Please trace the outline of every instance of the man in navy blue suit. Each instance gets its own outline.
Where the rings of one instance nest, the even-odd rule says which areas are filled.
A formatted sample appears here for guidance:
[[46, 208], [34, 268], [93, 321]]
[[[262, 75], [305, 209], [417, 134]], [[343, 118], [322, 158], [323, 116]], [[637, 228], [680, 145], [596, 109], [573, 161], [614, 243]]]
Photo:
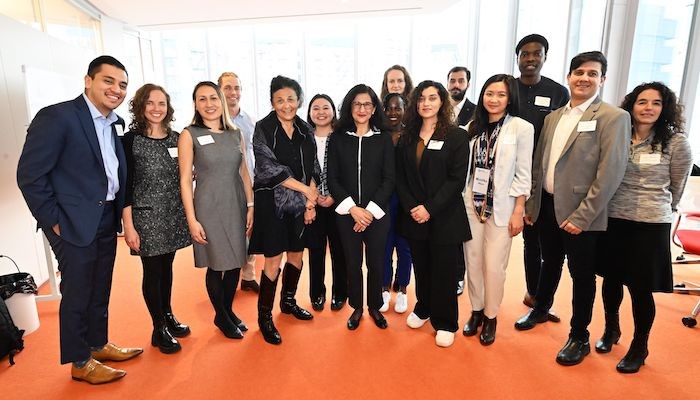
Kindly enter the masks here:
[[73, 100], [53, 105], [40, 110], [30, 124], [17, 172], [18, 184], [30, 210], [48, 239], [59, 263], [62, 298], [59, 312], [60, 330], [61, 364], [72, 363], [72, 378], [94, 384], [112, 382], [124, 376], [125, 371], [104, 365], [100, 361], [124, 361], [142, 353], [142, 349], [120, 348], [108, 342], [108, 308], [116, 249], [116, 236], [120, 228], [120, 217], [123, 206], [126, 166], [124, 152], [119, 137], [124, 131], [124, 120], [112, 111], [122, 103], [126, 95], [128, 76], [124, 65], [111, 56], [100, 56], [90, 63], [85, 80], [85, 92]]

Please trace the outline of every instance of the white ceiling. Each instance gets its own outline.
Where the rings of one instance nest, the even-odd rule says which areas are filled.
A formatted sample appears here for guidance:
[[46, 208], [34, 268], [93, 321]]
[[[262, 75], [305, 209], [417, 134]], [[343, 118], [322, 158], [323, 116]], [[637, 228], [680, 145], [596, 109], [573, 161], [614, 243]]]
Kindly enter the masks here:
[[108, 16], [144, 30], [170, 28], [174, 28], [196, 24], [224, 24], [234, 22], [252, 22], [271, 21], [290, 18], [331, 18], [339, 16], [370, 15], [392, 15], [430, 12], [442, 10], [458, 0], [279, 0], [199, 0], [195, 1], [159, 0], [89, 0], [91, 4]]

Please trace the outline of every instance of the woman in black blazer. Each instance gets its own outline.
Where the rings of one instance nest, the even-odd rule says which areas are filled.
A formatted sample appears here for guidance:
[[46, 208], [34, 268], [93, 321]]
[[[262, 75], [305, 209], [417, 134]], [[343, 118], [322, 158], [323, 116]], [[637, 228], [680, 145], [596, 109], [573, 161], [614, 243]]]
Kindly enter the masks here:
[[465, 184], [469, 151], [466, 132], [453, 124], [452, 111], [448, 93], [442, 84], [432, 81], [424, 81], [417, 86], [411, 94], [405, 116], [406, 128], [397, 152], [397, 189], [402, 209], [398, 220], [399, 231], [408, 239], [412, 253], [416, 283], [417, 304], [407, 319], [408, 326], [417, 329], [429, 320], [436, 331], [436, 345], [446, 348], [453, 343], [458, 321], [457, 295], [454, 287], [457, 265], [458, 246], [471, 238], [466, 212], [461, 194]]
[[362, 248], [364, 243], [368, 270], [367, 281], [367, 302], [370, 315], [377, 326], [383, 329], [387, 327], [387, 322], [378, 310], [383, 305], [381, 293], [384, 253], [390, 220], [387, 214], [389, 199], [394, 187], [394, 151], [390, 133], [381, 130], [385, 127], [381, 104], [375, 92], [368, 85], [360, 84], [351, 89], [343, 100], [339, 119], [329, 144], [328, 169], [328, 182], [331, 194], [338, 204], [335, 209], [339, 216], [336, 221], [343, 245], [349, 281], [349, 304], [354, 310], [347, 324], [349, 330], [358, 328], [363, 311]]

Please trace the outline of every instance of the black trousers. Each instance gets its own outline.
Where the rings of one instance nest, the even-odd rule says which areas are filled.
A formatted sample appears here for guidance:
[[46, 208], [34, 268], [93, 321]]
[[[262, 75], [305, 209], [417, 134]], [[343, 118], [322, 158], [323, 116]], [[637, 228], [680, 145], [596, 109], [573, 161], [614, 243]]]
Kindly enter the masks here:
[[346, 299], [348, 296], [348, 282], [346, 262], [336, 222], [337, 215], [332, 207], [328, 208], [316, 206], [316, 219], [314, 222], [315, 243], [309, 247], [309, 251], [310, 297], [312, 302], [319, 297], [325, 297], [326, 293], [325, 278], [325, 274], [326, 242], [330, 250], [332, 270], [332, 296], [341, 299]]
[[390, 225], [390, 215], [386, 214], [383, 218], [373, 221], [364, 232], [353, 232], [354, 221], [350, 215], [337, 216], [336, 220], [343, 247], [348, 273], [349, 294], [349, 304], [353, 309], [363, 309], [363, 293], [364, 289], [362, 269], [363, 257], [363, 243], [365, 252], [367, 269], [367, 305], [369, 309], [378, 310], [383, 304], [381, 293], [384, 256], [387, 236]]
[[464, 251], [464, 245], [459, 245], [457, 249], [456, 272], [457, 282], [465, 280], [466, 272], [466, 265]]
[[65, 241], [55, 234], [50, 227], [43, 229], [58, 261], [61, 274], [60, 288], [62, 296], [59, 311], [60, 337], [60, 356], [62, 364], [87, 360], [90, 356], [90, 348], [100, 347], [108, 343], [108, 307], [111, 290], [112, 275], [116, 253], [116, 245], [115, 210], [112, 202], [106, 202], [96, 236], [92, 242], [85, 247], [76, 246]]
[[553, 298], [561, 278], [564, 256], [567, 257], [569, 270], [573, 283], [572, 312], [570, 337], [584, 340], [589, 338], [589, 333], [587, 329], [592, 317], [592, 310], [596, 292], [595, 275], [596, 254], [599, 232], [585, 231], [578, 235], [569, 234], [559, 227], [555, 217], [553, 196], [543, 191], [541, 208], [538, 220], [540, 233], [542, 256], [543, 261], [535, 300], [535, 309], [546, 314], [553, 302]]
[[537, 223], [533, 225], [524, 225], [523, 233], [524, 249], [524, 267], [527, 292], [534, 296], [537, 292], [537, 286], [539, 281], [539, 277], [542, 265], [542, 259], [540, 243], [540, 237]]
[[433, 243], [429, 240], [415, 240], [409, 239], [413, 260], [415, 279], [415, 287], [417, 302], [413, 312], [422, 319], [429, 318], [434, 329], [456, 332], [458, 328], [458, 305], [454, 279], [457, 269], [458, 247], [462, 247], [462, 243], [446, 245]]

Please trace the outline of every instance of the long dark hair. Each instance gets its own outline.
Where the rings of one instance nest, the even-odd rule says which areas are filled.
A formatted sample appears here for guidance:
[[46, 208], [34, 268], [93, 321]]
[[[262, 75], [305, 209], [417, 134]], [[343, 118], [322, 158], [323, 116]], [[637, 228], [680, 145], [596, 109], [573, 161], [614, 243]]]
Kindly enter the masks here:
[[317, 94], [312, 97], [309, 103], [306, 120], [308, 124], [315, 128], [316, 124], [312, 121], [311, 114], [311, 110], [314, 102], [318, 99], [323, 99], [327, 100], [330, 104], [333, 111], [333, 115], [331, 123], [331, 128], [335, 125], [337, 121], [337, 112], [336, 107], [331, 97], [326, 94]]
[[420, 97], [423, 95], [423, 91], [431, 87], [436, 89], [442, 103], [437, 114], [437, 124], [433, 136], [436, 139], [444, 139], [448, 129], [454, 126], [453, 108], [450, 102], [449, 93], [441, 83], [430, 80], [427, 80], [422, 82], [411, 92], [404, 116], [406, 137], [407, 143], [413, 143], [418, 140], [419, 135], [423, 122], [422, 118], [418, 112], [418, 105]]
[[211, 81], [202, 81], [197, 84], [194, 89], [192, 95], [193, 102], [195, 102], [193, 119], [191, 125], [209, 129], [204, 123], [202, 116], [199, 113], [196, 108], [196, 94], [199, 88], [206, 86], [214, 89], [221, 102], [222, 112], [220, 119], [220, 129], [228, 130], [236, 128], [231, 122], [225, 98], [219, 86]]
[[129, 103], [129, 111], [132, 116], [132, 120], [129, 126], [130, 130], [137, 132], [145, 136], [149, 136], [151, 129], [150, 124], [145, 116], [145, 112], [146, 104], [152, 91], [160, 91], [165, 95], [167, 108], [166, 114], [160, 124], [164, 132], [168, 132], [171, 130], [170, 125], [174, 118], [174, 110], [172, 106], [170, 97], [163, 87], [151, 83], [147, 83], [138, 89]]
[[368, 94], [373, 104], [375, 111], [370, 118], [369, 123], [371, 129], [382, 131], [386, 130], [386, 124], [381, 102], [372, 88], [364, 84], [358, 84], [349, 90], [344, 98], [341, 106], [339, 119], [334, 127], [334, 131], [338, 131], [342, 132], [347, 131], [356, 132], [357, 128], [352, 116], [352, 103], [357, 95], [362, 94]]
[[468, 135], [470, 139], [481, 134], [488, 128], [489, 116], [488, 112], [484, 106], [483, 101], [484, 94], [489, 85], [493, 83], [502, 82], [505, 84], [508, 94], [508, 103], [506, 109], [506, 113], [512, 116], [519, 116], [519, 99], [517, 83], [513, 76], [506, 74], [497, 74], [489, 78], [484, 84], [481, 90], [471, 123], [468, 129]]
[[634, 88], [633, 91], [626, 95], [622, 102], [621, 107], [630, 113], [634, 121], [633, 111], [633, 107], [640, 93], [648, 89], [652, 89], [658, 91], [662, 99], [662, 109], [658, 119], [653, 125], [654, 137], [652, 140], [652, 146], [661, 145], [661, 150], [664, 151], [672, 135], [685, 133], [685, 121], [683, 117], [683, 106], [677, 102], [677, 98], [674, 92], [662, 82], [654, 81], [656, 82], [643, 83]]

